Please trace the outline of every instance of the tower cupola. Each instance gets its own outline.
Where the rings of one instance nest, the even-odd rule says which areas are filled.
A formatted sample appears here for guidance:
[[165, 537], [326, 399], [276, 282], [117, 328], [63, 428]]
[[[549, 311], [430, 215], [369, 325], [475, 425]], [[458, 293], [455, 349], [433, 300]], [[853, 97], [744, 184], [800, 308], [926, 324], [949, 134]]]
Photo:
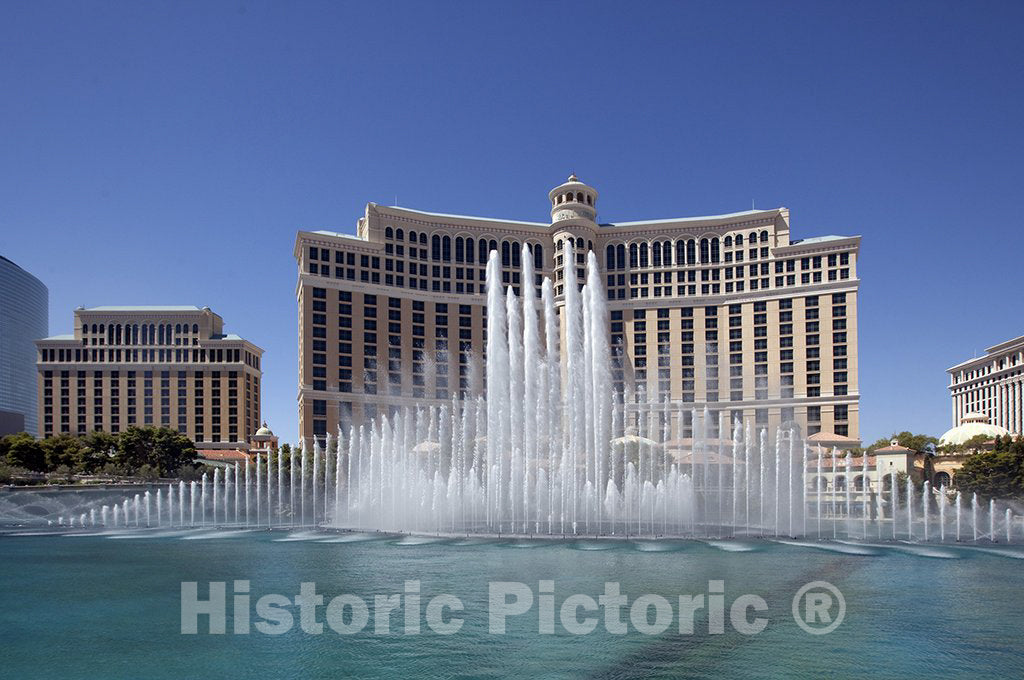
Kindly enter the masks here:
[[596, 225], [596, 207], [598, 192], [593, 188], [580, 181], [575, 174], [571, 174], [566, 182], [556, 187], [549, 192], [549, 199], [551, 206], [551, 212], [552, 224], [573, 220], [578, 222], [582, 220], [591, 223], [589, 226]]

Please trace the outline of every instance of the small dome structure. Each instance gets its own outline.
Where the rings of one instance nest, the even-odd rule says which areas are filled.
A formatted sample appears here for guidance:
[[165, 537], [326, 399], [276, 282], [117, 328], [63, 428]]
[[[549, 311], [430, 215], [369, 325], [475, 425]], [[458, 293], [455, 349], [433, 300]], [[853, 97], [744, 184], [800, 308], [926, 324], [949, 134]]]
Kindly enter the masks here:
[[989, 418], [983, 413], [971, 412], [964, 415], [961, 419], [961, 423], [944, 433], [940, 439], [940, 445], [960, 445], [979, 435], [983, 435], [991, 439], [996, 437], [1010, 435], [1009, 431], [1000, 426], [989, 423]]

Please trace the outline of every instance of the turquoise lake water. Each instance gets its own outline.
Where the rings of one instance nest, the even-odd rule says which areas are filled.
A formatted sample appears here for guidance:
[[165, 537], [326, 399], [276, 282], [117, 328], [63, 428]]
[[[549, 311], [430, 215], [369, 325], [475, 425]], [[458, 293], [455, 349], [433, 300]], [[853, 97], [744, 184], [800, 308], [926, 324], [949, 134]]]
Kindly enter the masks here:
[[[702, 678], [881, 677], [1024, 677], [1024, 619], [1021, 615], [1024, 548], [994, 547], [819, 544], [793, 545], [763, 541], [695, 542], [429, 540], [313, 532], [167, 532], [0, 536], [0, 628], [3, 632], [0, 667], [7, 678], [221, 678], [250, 676], [281, 678], [373, 677], [380, 678], [498, 677], [597, 678], [686, 677]], [[362, 632], [344, 636], [325, 626], [322, 635], [302, 631], [296, 606], [293, 627], [282, 635], [232, 634], [232, 587], [235, 579], [249, 580], [252, 603], [267, 593], [294, 597], [303, 581], [313, 582], [326, 599], [352, 593], [372, 606], [375, 595], [402, 594], [406, 580], [419, 580], [423, 607], [435, 594], [453, 594], [463, 603], [461, 630], [451, 635], [437, 635], [424, 623], [419, 635], [403, 635], [402, 613], [392, 614], [390, 634], [375, 634], [373, 614]], [[607, 632], [601, 622], [591, 634], [571, 635], [560, 623], [562, 601], [573, 594], [602, 595], [606, 582], [617, 582], [630, 601], [645, 593], [664, 596], [674, 609], [672, 625], [660, 635], [643, 635], [630, 623], [628, 606], [621, 613], [629, 631], [621, 636]], [[488, 583], [502, 581], [523, 582], [537, 598], [541, 580], [554, 580], [554, 634], [539, 633], [537, 599], [526, 614], [508, 618], [504, 636], [488, 632]], [[839, 588], [846, 602], [845, 618], [833, 633], [813, 636], [796, 625], [790, 605], [801, 585], [820, 579]], [[227, 582], [227, 635], [209, 635], [207, 617], [199, 617], [199, 635], [181, 634], [181, 582], [195, 581], [204, 600], [209, 582]], [[709, 634], [705, 611], [696, 614], [693, 634], [679, 634], [677, 596], [707, 593], [714, 579], [724, 581], [725, 633]], [[767, 604], [765, 629], [756, 635], [740, 635], [729, 624], [729, 605], [738, 595], [758, 594]], [[253, 623], [259, 620], [254, 605], [249, 608]]]

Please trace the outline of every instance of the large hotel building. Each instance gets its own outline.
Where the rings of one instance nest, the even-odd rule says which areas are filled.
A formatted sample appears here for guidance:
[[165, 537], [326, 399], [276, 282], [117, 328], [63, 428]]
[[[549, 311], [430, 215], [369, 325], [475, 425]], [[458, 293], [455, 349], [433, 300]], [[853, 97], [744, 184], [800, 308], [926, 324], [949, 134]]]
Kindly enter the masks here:
[[262, 349], [239, 336], [223, 333], [223, 319], [207, 307], [181, 306], [110, 307], [76, 308], [73, 333], [36, 340], [39, 405], [39, 434], [44, 437], [62, 433], [83, 434], [94, 429], [117, 433], [130, 426], [157, 426], [175, 429], [191, 438], [198, 448], [247, 448], [249, 440], [260, 426], [260, 393]]
[[972, 420], [979, 414], [987, 416], [990, 424], [1004, 428], [1014, 434], [1024, 434], [1024, 335], [988, 348], [984, 356], [970, 359], [948, 369], [952, 402], [952, 423], [954, 427], [961, 425], [966, 417]]
[[[299, 231], [294, 252], [298, 265], [299, 404], [300, 436], [318, 437], [402, 406], [439, 404], [457, 395], [480, 394], [484, 380], [478, 367], [485, 347], [485, 268], [489, 251], [500, 252], [503, 282], [517, 290], [529, 285], [539, 295], [542, 276], [554, 280], [557, 306], [563, 302], [566, 242], [574, 244], [576, 284], [583, 284], [587, 250], [596, 252], [607, 287], [611, 343], [618, 356], [612, 380], [628, 399], [664, 405], [676, 438], [693, 436], [689, 407], [708, 406], [714, 416], [725, 415], [762, 428], [795, 421], [806, 434], [858, 438], [857, 266], [860, 238], [837, 236], [791, 239], [788, 209], [780, 208], [713, 216], [612, 223], [597, 222], [597, 191], [574, 177], [549, 192], [550, 222], [531, 222], [432, 213], [368, 203], [353, 236], [329, 231]], [[521, 247], [528, 243], [536, 270], [536, 281], [521, 281]]]

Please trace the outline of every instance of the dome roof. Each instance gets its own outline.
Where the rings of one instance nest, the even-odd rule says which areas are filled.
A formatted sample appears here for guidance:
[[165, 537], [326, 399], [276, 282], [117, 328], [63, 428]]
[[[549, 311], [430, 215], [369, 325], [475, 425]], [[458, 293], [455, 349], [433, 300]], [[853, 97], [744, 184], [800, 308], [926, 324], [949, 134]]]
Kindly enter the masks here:
[[274, 436], [272, 432], [265, 422], [256, 432], [254, 436], [259, 437], [270, 437]]
[[1010, 435], [1009, 431], [1000, 426], [989, 423], [986, 414], [972, 412], [964, 415], [961, 419], [961, 424], [948, 430], [940, 439], [940, 445], [960, 445], [979, 435], [983, 435], [990, 439], [999, 436]]

